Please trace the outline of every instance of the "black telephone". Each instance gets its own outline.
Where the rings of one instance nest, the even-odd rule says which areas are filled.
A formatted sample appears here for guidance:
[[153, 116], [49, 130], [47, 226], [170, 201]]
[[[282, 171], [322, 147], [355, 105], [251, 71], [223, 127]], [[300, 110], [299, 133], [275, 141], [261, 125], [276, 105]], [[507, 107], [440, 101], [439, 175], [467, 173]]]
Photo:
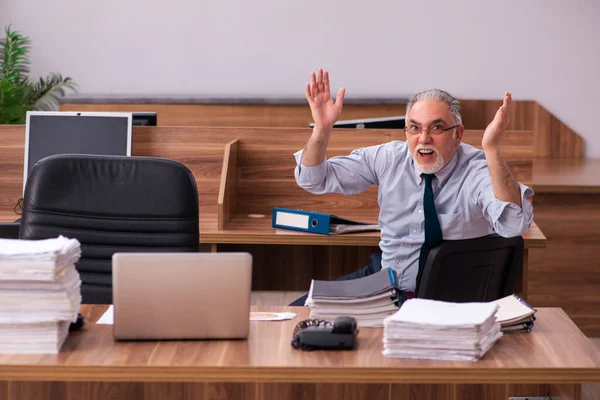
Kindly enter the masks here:
[[346, 350], [353, 349], [356, 341], [356, 336], [358, 335], [357, 322], [355, 318], [347, 316], [340, 316], [332, 323], [322, 320], [312, 319], [301, 321], [294, 330], [292, 342], [292, 346], [303, 350], [326, 349], [333, 349]]

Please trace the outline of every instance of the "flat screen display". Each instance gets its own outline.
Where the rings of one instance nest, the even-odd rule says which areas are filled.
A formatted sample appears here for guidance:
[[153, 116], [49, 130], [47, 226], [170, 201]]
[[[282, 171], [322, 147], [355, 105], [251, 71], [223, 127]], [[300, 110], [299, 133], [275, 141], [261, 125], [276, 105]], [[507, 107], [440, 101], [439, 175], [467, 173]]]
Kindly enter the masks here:
[[27, 112], [24, 166], [24, 187], [29, 172], [35, 163], [47, 156], [61, 154], [81, 154], [131, 156], [132, 117], [131, 113], [49, 112]]

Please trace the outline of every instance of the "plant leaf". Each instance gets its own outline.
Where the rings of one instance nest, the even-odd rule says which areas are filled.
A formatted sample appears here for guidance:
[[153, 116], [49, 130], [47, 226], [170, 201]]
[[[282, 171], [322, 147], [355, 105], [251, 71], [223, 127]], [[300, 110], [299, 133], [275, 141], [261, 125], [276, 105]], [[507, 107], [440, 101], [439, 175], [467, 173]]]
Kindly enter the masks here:
[[66, 95], [66, 90], [77, 91], [77, 84], [69, 77], [63, 78], [61, 74], [57, 73], [51, 73], [46, 79], [41, 78], [33, 85], [33, 89], [31, 93], [32, 99], [32, 110], [47, 111], [57, 110], [59, 105], [60, 99]]
[[32, 82], [28, 76], [30, 69], [30, 63], [29, 54], [31, 46], [30, 39], [18, 31], [12, 31], [10, 25], [5, 29], [6, 37], [0, 40], [0, 123], [17, 124], [25, 123], [27, 110], [33, 110], [48, 111], [57, 109], [61, 98], [65, 96], [67, 90], [77, 91], [77, 84], [69, 77], [64, 78], [58, 73], [52, 73], [45, 78], [40, 78], [36, 83]]

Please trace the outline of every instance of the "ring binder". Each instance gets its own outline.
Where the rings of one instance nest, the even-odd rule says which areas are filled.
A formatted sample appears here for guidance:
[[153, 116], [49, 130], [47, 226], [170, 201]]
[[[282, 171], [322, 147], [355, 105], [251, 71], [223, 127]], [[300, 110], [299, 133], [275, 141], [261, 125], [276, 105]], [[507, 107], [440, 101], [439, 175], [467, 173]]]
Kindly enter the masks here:
[[345, 219], [334, 215], [312, 211], [308, 211], [293, 209], [274, 207], [272, 217], [272, 227], [328, 235], [356, 232], [373, 231], [377, 231], [381, 229], [378, 224], [372, 224]]

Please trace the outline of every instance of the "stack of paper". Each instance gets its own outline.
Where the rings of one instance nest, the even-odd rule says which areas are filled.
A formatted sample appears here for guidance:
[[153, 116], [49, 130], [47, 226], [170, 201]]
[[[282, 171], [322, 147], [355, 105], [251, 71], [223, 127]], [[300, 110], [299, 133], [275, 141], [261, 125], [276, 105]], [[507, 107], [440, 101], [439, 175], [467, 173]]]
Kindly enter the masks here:
[[376, 273], [366, 277], [353, 280], [339, 281], [324, 281], [312, 280], [306, 304], [311, 307], [310, 318], [332, 321], [341, 316], [351, 316], [355, 318], [359, 327], [375, 327], [382, 326], [384, 318], [398, 311], [398, 293], [395, 286], [396, 280], [394, 269], [384, 269]]
[[467, 360], [476, 361], [485, 354], [502, 335], [499, 324], [496, 320], [495, 314], [498, 308], [498, 304], [488, 303], [453, 303], [422, 299], [411, 299], [406, 301], [398, 312], [384, 320], [383, 355], [390, 357], [435, 359], [448, 360]]
[[496, 317], [501, 326], [501, 330], [506, 333], [522, 333], [529, 332], [533, 329], [535, 318], [535, 309], [518, 296], [513, 294], [492, 302], [498, 305], [499, 308]]
[[0, 239], [0, 353], [58, 353], [67, 335], [70, 323], [76, 321], [81, 301], [80, 279], [74, 265], [81, 256], [80, 243], [75, 239], [69, 239], [61, 236], [53, 239], [34, 240]]

